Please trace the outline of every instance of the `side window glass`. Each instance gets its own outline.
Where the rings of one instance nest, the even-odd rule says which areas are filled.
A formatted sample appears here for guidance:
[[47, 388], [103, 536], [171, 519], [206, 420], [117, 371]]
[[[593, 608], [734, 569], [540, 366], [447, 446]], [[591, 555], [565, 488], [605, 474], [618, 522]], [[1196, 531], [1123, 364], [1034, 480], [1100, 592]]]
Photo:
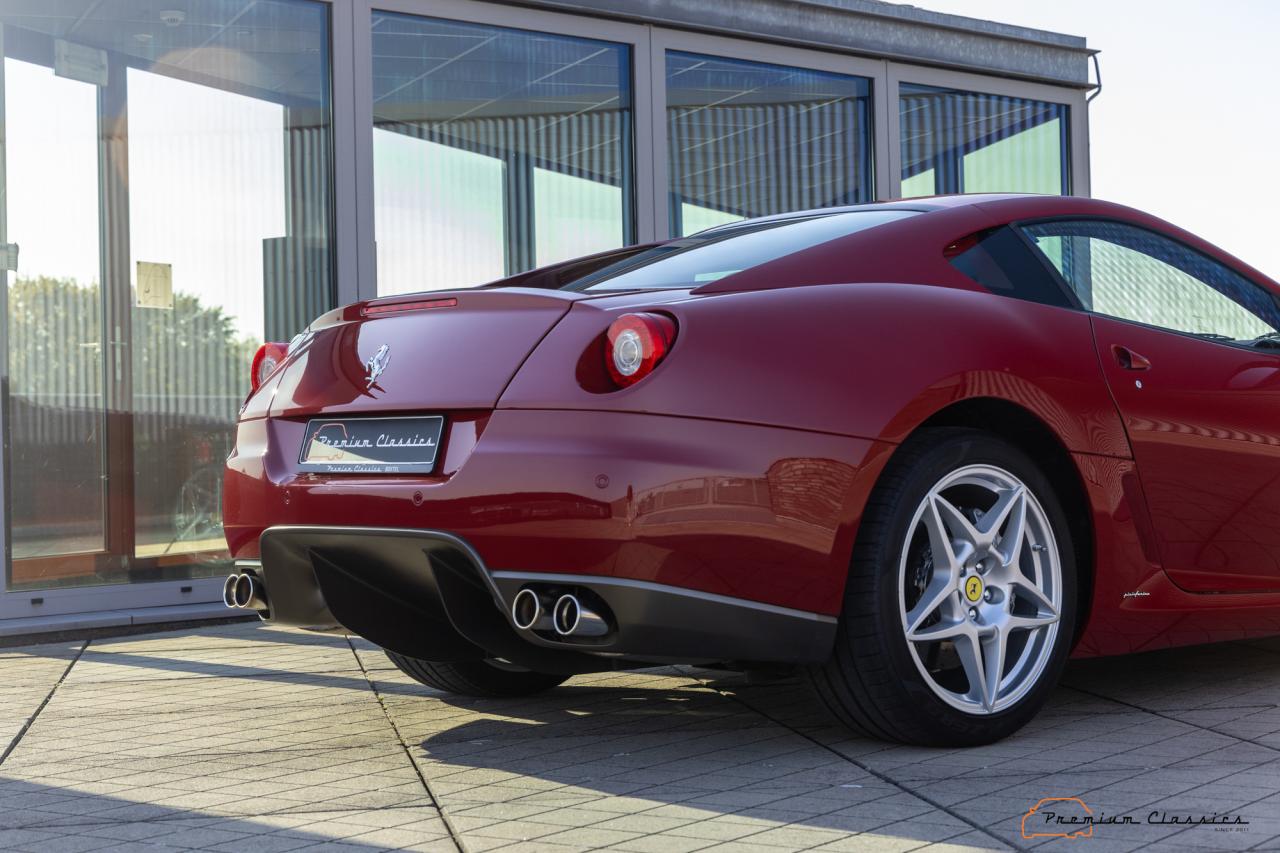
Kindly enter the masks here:
[[1098, 313], [1181, 332], [1247, 342], [1280, 331], [1280, 304], [1267, 290], [1211, 259], [1175, 241], [1139, 227], [1109, 221], [1071, 220], [1033, 224], [1022, 229], [1077, 295], [1083, 306]]
[[1010, 227], [1003, 226], [960, 240], [948, 247], [944, 254], [957, 270], [993, 292], [998, 294], [1059, 307], [1073, 307], [1067, 294], [1023, 240]]

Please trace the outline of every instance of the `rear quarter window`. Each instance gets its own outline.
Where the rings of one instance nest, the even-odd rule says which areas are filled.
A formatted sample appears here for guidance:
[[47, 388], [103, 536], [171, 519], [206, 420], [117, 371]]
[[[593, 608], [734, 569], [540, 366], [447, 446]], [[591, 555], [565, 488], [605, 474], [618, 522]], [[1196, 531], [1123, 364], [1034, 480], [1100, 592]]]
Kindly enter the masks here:
[[946, 253], [951, 264], [959, 271], [980, 285], [997, 294], [1058, 307], [1079, 307], [1057, 280], [1043, 262], [1017, 233], [1007, 225], [967, 237], [949, 246]]

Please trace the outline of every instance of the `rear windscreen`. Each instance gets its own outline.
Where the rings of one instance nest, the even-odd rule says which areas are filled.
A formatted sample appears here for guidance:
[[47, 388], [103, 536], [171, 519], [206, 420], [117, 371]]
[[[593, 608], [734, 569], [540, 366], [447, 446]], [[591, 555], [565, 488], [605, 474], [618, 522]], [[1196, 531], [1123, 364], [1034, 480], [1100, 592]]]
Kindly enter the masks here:
[[565, 285], [565, 290], [620, 291], [697, 287], [850, 234], [913, 215], [916, 211], [896, 209], [856, 211], [818, 215], [716, 229], [676, 240], [634, 254]]

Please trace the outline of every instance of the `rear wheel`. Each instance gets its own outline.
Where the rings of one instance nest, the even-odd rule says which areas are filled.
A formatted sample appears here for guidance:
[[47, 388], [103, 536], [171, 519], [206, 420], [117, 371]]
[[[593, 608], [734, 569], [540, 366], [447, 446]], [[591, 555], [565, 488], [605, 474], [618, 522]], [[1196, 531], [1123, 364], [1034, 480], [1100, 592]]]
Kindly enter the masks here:
[[1049, 481], [1022, 451], [994, 436], [965, 428], [925, 430], [900, 448], [872, 494], [861, 521], [833, 655], [825, 665], [808, 669], [809, 678], [826, 705], [849, 727], [871, 736], [923, 745], [972, 746], [1001, 739], [1024, 725], [1046, 701], [1064, 666], [1070, 646], [1075, 613], [1076, 577], [1073, 547], [1062, 509]]
[[426, 686], [452, 694], [483, 697], [509, 697], [529, 695], [555, 687], [566, 680], [568, 676], [534, 672], [496, 661], [485, 660], [452, 662], [431, 662], [386, 651], [388, 658], [403, 672]]

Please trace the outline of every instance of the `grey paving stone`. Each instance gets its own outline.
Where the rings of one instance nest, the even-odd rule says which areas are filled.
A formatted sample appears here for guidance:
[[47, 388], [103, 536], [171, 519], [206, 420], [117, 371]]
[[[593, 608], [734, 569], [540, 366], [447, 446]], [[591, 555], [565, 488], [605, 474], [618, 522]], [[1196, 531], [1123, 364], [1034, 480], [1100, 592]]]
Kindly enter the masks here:
[[309, 849], [516, 850], [738, 851], [1047, 849], [1054, 842], [1021, 838], [1021, 817], [1042, 796], [1080, 796], [1098, 812], [1144, 815], [1151, 809], [1237, 812], [1252, 820], [1248, 832], [1225, 832], [1209, 827], [1098, 826], [1089, 851], [1130, 851], [1153, 845], [1190, 850], [1266, 848], [1280, 833], [1280, 640], [1154, 653], [1127, 660], [1074, 662], [1048, 708], [1020, 734], [1001, 743], [965, 751], [910, 748], [855, 738], [816, 711], [794, 679], [755, 685], [731, 674], [677, 667], [576, 677], [557, 690], [533, 698], [494, 700], [447, 696], [411, 681], [367, 643], [246, 623], [91, 642], [68, 672], [81, 646], [62, 644], [0, 650], [0, 745], [15, 737], [52, 689], [52, 697], [0, 769], [0, 850], [199, 849], [274, 852]]

